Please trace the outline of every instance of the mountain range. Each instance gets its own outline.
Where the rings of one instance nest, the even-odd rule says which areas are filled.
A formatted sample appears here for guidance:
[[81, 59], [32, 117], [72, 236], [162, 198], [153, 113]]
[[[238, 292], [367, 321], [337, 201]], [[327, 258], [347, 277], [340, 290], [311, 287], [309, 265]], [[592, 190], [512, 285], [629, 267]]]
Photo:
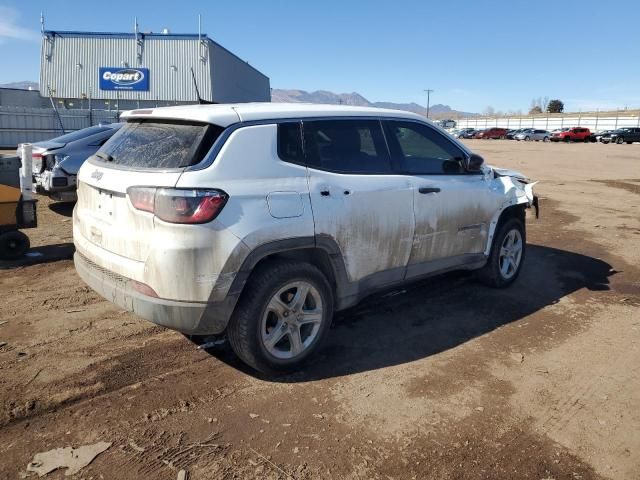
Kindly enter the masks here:
[[[371, 102], [357, 92], [337, 94], [329, 91], [321, 90], [309, 92], [303, 90], [287, 89], [272, 89], [271, 96], [272, 102], [299, 103], [309, 103], [340, 104], [358, 106], [363, 106], [385, 108], [401, 110], [417, 113], [422, 115], [426, 115], [426, 106], [415, 103]], [[450, 106], [441, 104], [435, 104], [430, 106], [429, 113], [432, 118], [440, 119], [461, 116], [472, 116], [478, 114], [453, 110]]]
[[[420, 114], [426, 116], [426, 107], [416, 103], [371, 102], [358, 93], [342, 93], [338, 94], [330, 91], [320, 90], [310, 92], [302, 90], [292, 89], [272, 89], [271, 94], [271, 102], [301, 103], [344, 104], [344, 105], [378, 107], [408, 111]], [[453, 110], [450, 106], [441, 104], [435, 104], [430, 106], [430, 116], [435, 119], [454, 118], [460, 116], [472, 116], [478, 114]], [[22, 81], [3, 84], [0, 84], [0, 87], [38, 90], [38, 83], [30, 81]]]

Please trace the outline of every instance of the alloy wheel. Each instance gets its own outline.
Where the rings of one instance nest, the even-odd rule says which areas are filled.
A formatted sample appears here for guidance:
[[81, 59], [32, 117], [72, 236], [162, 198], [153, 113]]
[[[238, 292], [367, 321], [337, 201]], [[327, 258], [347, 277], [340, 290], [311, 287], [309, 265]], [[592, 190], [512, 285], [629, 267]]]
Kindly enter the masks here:
[[322, 299], [318, 290], [310, 283], [303, 280], [289, 283], [280, 289], [273, 295], [266, 308], [261, 323], [261, 341], [266, 351], [272, 356], [278, 359], [293, 359], [303, 354], [314, 342], [318, 336], [323, 319], [323, 308]]
[[511, 229], [504, 238], [500, 251], [499, 260], [499, 266], [501, 275], [507, 280], [513, 277], [517, 272], [522, 258], [523, 244], [521, 232], [516, 229]]

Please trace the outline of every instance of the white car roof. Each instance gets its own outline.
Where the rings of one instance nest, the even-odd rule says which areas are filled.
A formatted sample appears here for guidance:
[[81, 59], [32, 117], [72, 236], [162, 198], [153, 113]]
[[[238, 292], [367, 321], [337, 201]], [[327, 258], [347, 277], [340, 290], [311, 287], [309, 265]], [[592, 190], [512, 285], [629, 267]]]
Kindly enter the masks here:
[[126, 120], [137, 118], [154, 118], [198, 121], [215, 124], [224, 127], [242, 121], [256, 121], [294, 118], [355, 116], [388, 117], [415, 120], [427, 121], [425, 117], [414, 113], [404, 111], [378, 108], [354, 106], [293, 103], [264, 103], [219, 104], [211, 105], [191, 105], [168, 107], [140, 109], [124, 112], [121, 117]]

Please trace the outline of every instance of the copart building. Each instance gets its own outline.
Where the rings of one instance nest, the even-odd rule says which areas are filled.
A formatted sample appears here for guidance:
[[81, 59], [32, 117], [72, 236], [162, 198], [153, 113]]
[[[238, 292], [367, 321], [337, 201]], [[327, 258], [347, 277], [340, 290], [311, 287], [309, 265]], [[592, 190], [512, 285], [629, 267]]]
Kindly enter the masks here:
[[142, 107], [195, 103], [199, 101], [223, 103], [270, 101], [270, 79], [255, 68], [203, 34], [143, 33], [136, 30], [132, 33], [106, 33], [42, 30], [40, 85], [40, 95], [68, 108], [85, 108], [119, 110]]

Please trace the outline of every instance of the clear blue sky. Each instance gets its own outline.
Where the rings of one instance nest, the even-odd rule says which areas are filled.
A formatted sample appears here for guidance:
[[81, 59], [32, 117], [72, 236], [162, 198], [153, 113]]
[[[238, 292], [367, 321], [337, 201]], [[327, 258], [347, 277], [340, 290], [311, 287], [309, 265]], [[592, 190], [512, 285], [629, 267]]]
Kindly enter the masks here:
[[135, 15], [143, 31], [159, 31], [166, 26], [174, 33], [196, 33], [198, 12], [203, 16], [203, 31], [269, 76], [273, 88], [322, 89], [339, 93], [356, 91], [372, 101], [416, 102], [426, 104], [425, 88], [433, 88], [432, 103], [445, 103], [458, 110], [479, 112], [489, 105], [498, 110], [527, 110], [533, 97], [546, 96], [563, 99], [568, 110], [626, 107], [640, 107], [640, 2], [636, 0], [618, 0], [609, 4], [600, 0], [476, 1], [348, 1], [184, 1], [110, 0], [101, 2], [49, 0], [0, 1], [0, 83], [23, 80], [39, 80], [39, 14], [44, 11], [47, 29], [103, 31], [132, 31]]

